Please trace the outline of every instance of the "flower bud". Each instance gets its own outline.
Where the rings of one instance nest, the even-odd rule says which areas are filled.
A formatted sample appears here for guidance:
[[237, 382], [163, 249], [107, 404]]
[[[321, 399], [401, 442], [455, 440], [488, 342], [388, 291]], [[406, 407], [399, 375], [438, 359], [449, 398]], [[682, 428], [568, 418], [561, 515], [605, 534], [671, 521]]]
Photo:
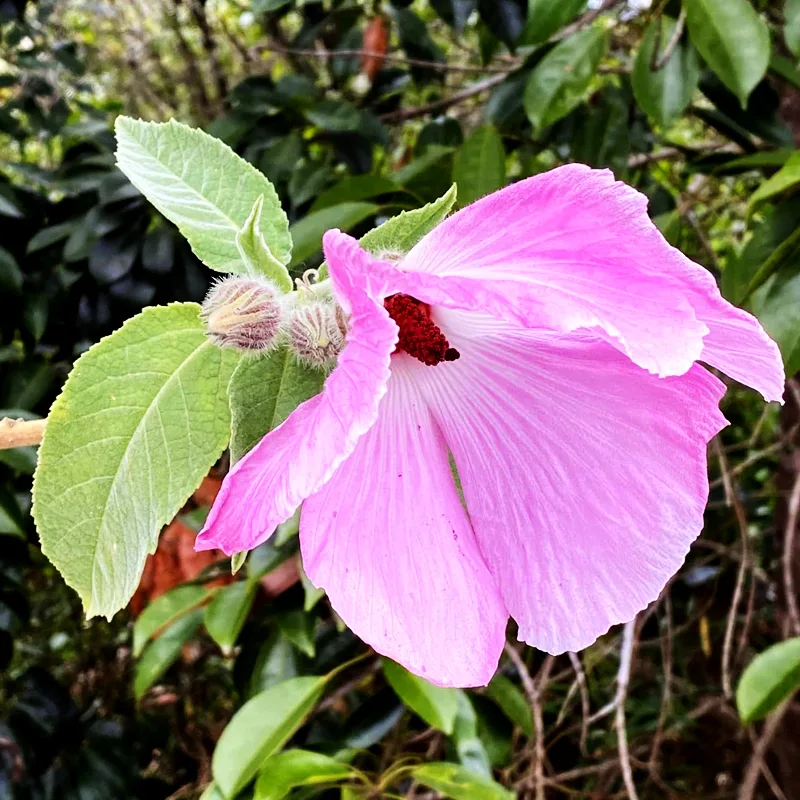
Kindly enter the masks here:
[[288, 328], [288, 339], [291, 347], [300, 360], [314, 367], [323, 368], [330, 366], [344, 347], [347, 329], [345, 317], [340, 307], [332, 302], [321, 302], [315, 301], [296, 305], [293, 309]]
[[266, 350], [274, 345], [281, 329], [283, 316], [279, 293], [275, 286], [263, 279], [236, 276], [223, 279], [213, 285], [202, 305], [201, 316], [206, 325], [208, 337], [218, 346], [253, 352]]

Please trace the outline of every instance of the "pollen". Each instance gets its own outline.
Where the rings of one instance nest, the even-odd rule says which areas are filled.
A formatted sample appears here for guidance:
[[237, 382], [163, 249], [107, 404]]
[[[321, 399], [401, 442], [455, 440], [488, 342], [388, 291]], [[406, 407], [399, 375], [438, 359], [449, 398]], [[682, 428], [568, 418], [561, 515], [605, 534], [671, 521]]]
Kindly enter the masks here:
[[399, 338], [395, 352], [404, 352], [431, 367], [446, 361], [456, 361], [461, 355], [455, 348], [450, 347], [448, 340], [437, 325], [431, 319], [429, 306], [413, 297], [403, 294], [395, 294], [385, 299], [384, 305], [390, 316], [399, 327]]

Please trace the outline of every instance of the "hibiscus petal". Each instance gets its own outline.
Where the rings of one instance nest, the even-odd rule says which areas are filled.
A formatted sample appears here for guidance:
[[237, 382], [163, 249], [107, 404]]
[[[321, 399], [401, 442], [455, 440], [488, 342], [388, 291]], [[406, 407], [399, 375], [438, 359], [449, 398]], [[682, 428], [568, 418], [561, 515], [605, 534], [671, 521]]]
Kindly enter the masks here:
[[613, 624], [629, 620], [658, 596], [669, 578], [679, 569], [692, 542], [701, 531], [708, 491], [706, 443], [727, 423], [717, 408], [725, 385], [697, 364], [684, 376], [659, 379], [640, 369], [604, 341], [584, 334], [558, 335], [512, 330], [507, 324], [463, 312], [442, 311], [435, 318], [462, 358], [435, 368], [411, 367], [454, 455], [468, 510], [483, 556], [496, 579], [509, 613], [518, 621], [521, 640], [553, 654], [585, 648]]
[[712, 275], [669, 245], [647, 216], [647, 197], [625, 184], [614, 180], [612, 173], [572, 164], [526, 179], [490, 195], [452, 215], [421, 240], [402, 261], [402, 270], [427, 273], [405, 291], [429, 303], [480, 309], [514, 320], [520, 325], [566, 332], [582, 328], [598, 328], [638, 365], [663, 377], [684, 373], [700, 358], [762, 392], [768, 400], [782, 397], [783, 369], [776, 349], [755, 318], [723, 301]]
[[408, 356], [395, 356], [388, 392], [381, 405], [378, 422], [361, 439], [352, 455], [319, 492], [305, 501], [301, 515], [300, 534], [304, 568], [313, 583], [326, 589], [333, 607], [356, 634], [381, 653], [439, 686], [484, 686], [493, 676], [504, 642], [507, 614], [494, 582], [480, 554], [453, 481], [444, 442], [416, 388], [407, 375]]
[[[195, 546], [199, 550], [218, 548], [229, 554], [252, 548], [266, 540], [280, 523], [291, 517], [303, 500], [322, 486], [354, 449], [358, 440], [375, 422], [388, 379], [390, 358], [397, 341], [397, 327], [382, 306], [366, 290], [363, 279], [364, 254], [351, 248], [339, 249], [336, 240], [326, 238], [326, 251], [336, 300], [351, 314], [346, 346], [320, 394], [298, 406], [284, 422], [264, 437], [228, 474]], [[345, 259], [351, 256], [356, 260], [352, 265]]]

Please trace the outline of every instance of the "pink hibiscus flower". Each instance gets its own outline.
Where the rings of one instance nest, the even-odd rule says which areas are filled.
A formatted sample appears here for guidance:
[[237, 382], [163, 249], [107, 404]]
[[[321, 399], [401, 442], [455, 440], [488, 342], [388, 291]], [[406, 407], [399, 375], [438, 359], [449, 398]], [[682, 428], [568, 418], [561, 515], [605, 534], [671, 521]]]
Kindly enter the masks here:
[[[647, 199], [606, 172], [572, 164], [514, 184], [450, 216], [394, 264], [375, 259], [339, 230], [328, 231], [323, 240], [335, 297], [348, 318], [347, 343], [321, 394], [301, 405], [230, 471], [198, 541], [198, 548], [220, 548], [229, 554], [259, 545], [302, 504], [300, 539], [305, 571], [355, 633], [377, 650], [434, 683], [447, 686], [481, 686], [491, 679], [503, 646], [508, 616], [517, 621], [520, 640], [553, 654], [585, 648], [613, 624], [629, 620], [657, 597], [701, 530], [707, 494], [707, 443], [727, 423], [717, 407], [725, 387], [699, 360], [760, 391], [767, 400], [781, 400], [784, 377], [780, 354], [754, 317], [723, 300], [711, 274], [670, 246], [646, 216]], [[451, 470], [451, 459], [460, 477], [463, 501]]]

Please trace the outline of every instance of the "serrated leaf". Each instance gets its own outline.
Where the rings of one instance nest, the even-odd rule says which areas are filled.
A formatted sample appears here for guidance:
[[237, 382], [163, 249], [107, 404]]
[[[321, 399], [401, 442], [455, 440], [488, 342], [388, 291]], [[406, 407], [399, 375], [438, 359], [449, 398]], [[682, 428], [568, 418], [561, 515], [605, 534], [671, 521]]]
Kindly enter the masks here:
[[750, 93], [765, 75], [769, 62], [771, 50], [769, 28], [748, 0], [684, 0], [683, 6], [687, 15], [687, 22], [691, 38], [701, 55], [726, 86], [738, 97], [743, 107]]
[[631, 80], [633, 91], [639, 105], [649, 117], [659, 124], [666, 127], [683, 112], [691, 101], [698, 86], [700, 75], [700, 68], [696, 50], [690, 41], [681, 41], [661, 69], [655, 71], [652, 67], [657, 45], [659, 58], [672, 39], [677, 25], [676, 20], [663, 16], [647, 28], [636, 55]]
[[254, 204], [249, 215], [242, 228], [236, 235], [236, 245], [245, 267], [245, 271], [258, 275], [262, 275], [271, 280], [284, 292], [290, 292], [293, 288], [292, 280], [284, 264], [279, 261], [274, 257], [267, 244], [261, 231], [264, 198], [261, 194]]
[[155, 550], [160, 529], [175, 516], [224, 449], [229, 436], [230, 417], [226, 389], [237, 355], [214, 347], [205, 337], [197, 304], [187, 303], [147, 309], [80, 356], [49, 415], [33, 487], [33, 511], [44, 553], [81, 597], [87, 616], [112, 616], [127, 603], [137, 587], [147, 554]]
[[746, 668], [737, 687], [736, 697], [737, 707], [743, 722], [748, 723], [765, 717], [781, 703], [800, 688], [800, 636], [771, 646], [757, 656]]
[[254, 800], [281, 800], [287, 796], [292, 789], [303, 786], [335, 783], [353, 777], [354, 771], [350, 766], [326, 755], [299, 749], [292, 749], [274, 755], [267, 759], [262, 766], [259, 778], [256, 783]]
[[234, 463], [246, 454], [267, 433], [286, 419], [298, 405], [321, 391], [325, 376], [323, 372], [300, 364], [287, 347], [282, 347], [259, 359], [245, 359], [240, 362], [230, 381], [229, 398], [231, 413], [231, 457]]
[[411, 774], [416, 781], [441, 793], [446, 797], [456, 800], [513, 800], [513, 794], [491, 779], [479, 776], [460, 765], [447, 762], [438, 762], [421, 765], [413, 769]]
[[436, 686], [425, 680], [409, 672], [396, 663], [384, 658], [381, 666], [388, 682], [401, 700], [427, 723], [449, 735], [452, 734], [459, 705], [459, 690]]
[[278, 751], [302, 724], [320, 697], [326, 684], [326, 677], [298, 677], [275, 685], [252, 698], [237, 711], [222, 734], [213, 755], [212, 771], [215, 782], [227, 800], [232, 800], [254, 777], [265, 760]]
[[236, 236], [245, 224], [258, 198], [264, 197], [260, 230], [272, 254], [283, 264], [290, 262], [292, 245], [286, 216], [272, 184], [250, 164], [233, 152], [227, 145], [202, 131], [171, 121], [167, 123], [144, 122], [119, 116], [116, 123], [118, 165], [131, 181], [160, 212], [178, 226], [199, 259], [208, 266], [221, 272], [242, 272], [244, 267], [236, 242]]
[[465, 206], [505, 185], [506, 173], [506, 155], [502, 140], [493, 125], [486, 124], [474, 129], [456, 153], [453, 169], [453, 179], [458, 187], [459, 205]]
[[134, 695], [137, 700], [141, 699], [147, 691], [169, 668], [175, 661], [179, 655], [183, 644], [196, 633], [200, 626], [203, 616], [202, 610], [198, 609], [182, 617], [175, 622], [157, 639], [149, 645], [135, 667], [134, 686]]
[[598, 66], [606, 51], [608, 43], [608, 33], [599, 27], [591, 27], [561, 41], [541, 60], [528, 77], [523, 97], [525, 111], [536, 133], [558, 121], [579, 105], [584, 99], [592, 79], [596, 75]]
[[205, 602], [210, 597], [211, 592], [201, 586], [186, 585], [178, 587], [156, 598], [140, 615], [136, 620], [133, 630], [133, 656], [138, 658], [148, 641], [161, 630], [167, 627]]

